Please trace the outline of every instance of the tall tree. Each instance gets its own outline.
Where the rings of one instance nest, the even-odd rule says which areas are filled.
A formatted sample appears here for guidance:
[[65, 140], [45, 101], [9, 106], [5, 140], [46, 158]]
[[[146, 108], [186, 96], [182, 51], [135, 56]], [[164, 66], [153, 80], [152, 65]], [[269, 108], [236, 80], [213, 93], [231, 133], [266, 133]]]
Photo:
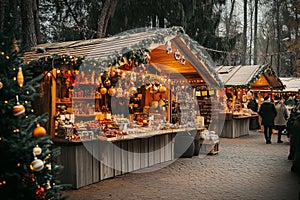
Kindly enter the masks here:
[[279, 0], [276, 0], [275, 2], [276, 7], [275, 12], [276, 10], [276, 25], [277, 41], [277, 56], [276, 54], [277, 60], [277, 75], [280, 76], [281, 62], [281, 30], [280, 13], [280, 4]]
[[244, 0], [244, 16], [243, 21], [244, 19], [243, 30], [243, 35], [242, 42], [243, 46], [241, 60], [241, 64], [244, 65], [246, 64], [246, 60], [247, 46], [247, 23], [248, 25], [247, 18], [247, 0]]
[[34, 19], [33, 10], [33, 0], [22, 0], [21, 3], [21, 8], [22, 28], [22, 47], [24, 50], [28, 50], [32, 47], [37, 45], [37, 39], [36, 35]]
[[259, 0], [255, 0], [254, 5], [254, 37], [253, 52], [253, 64], [257, 64], [257, 51], [258, 53], [257, 46], [257, 39], [258, 35], [257, 37], [258, 25], [258, 6]]
[[35, 31], [37, 42], [37, 44], [40, 44], [42, 42], [42, 38], [40, 30], [40, 26], [39, 13], [38, 4], [39, 6], [39, 0], [33, 0], [33, 13], [34, 25]]
[[109, 20], [114, 14], [118, 1], [119, 0], [105, 0], [103, 7], [101, 11], [101, 13], [98, 24], [97, 36], [100, 38], [105, 36]]

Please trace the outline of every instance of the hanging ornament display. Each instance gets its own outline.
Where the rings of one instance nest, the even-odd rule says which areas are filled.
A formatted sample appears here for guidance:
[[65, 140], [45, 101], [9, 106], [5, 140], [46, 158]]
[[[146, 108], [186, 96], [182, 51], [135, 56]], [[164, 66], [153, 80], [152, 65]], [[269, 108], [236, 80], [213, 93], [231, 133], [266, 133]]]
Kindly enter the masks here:
[[46, 195], [44, 189], [44, 188], [39, 185], [38, 184], [38, 188], [35, 190], [36, 200], [42, 200], [46, 199]]
[[30, 166], [30, 169], [36, 172], [39, 171], [41, 171], [44, 167], [44, 162], [36, 157], [35, 157]]
[[40, 123], [37, 123], [37, 127], [33, 130], [33, 133], [32, 133], [35, 138], [39, 138], [45, 136], [46, 134], [46, 129], [43, 127], [38, 124]]
[[108, 94], [111, 96], [115, 96], [116, 94], [116, 90], [112, 85], [111, 87], [108, 91]]
[[17, 82], [19, 86], [19, 87], [23, 87], [24, 82], [24, 78], [22, 69], [23, 68], [19, 67], [17, 75]]
[[13, 115], [15, 116], [19, 116], [23, 114], [24, 112], [25, 114], [25, 107], [21, 104], [19, 102], [18, 95], [16, 95], [16, 99], [17, 103], [16, 104], [13, 108]]
[[42, 153], [42, 149], [37, 145], [33, 148], [33, 152], [34, 156], [37, 156], [41, 154]]

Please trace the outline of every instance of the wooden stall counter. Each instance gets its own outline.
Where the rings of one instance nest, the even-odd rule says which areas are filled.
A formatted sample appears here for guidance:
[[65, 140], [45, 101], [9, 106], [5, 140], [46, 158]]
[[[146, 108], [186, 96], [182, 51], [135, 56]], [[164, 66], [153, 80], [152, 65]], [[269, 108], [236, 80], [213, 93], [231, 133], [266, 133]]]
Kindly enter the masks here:
[[232, 119], [225, 119], [224, 126], [222, 131], [220, 137], [229, 138], [237, 138], [243, 136], [249, 135], [250, 120], [252, 117], [256, 117], [256, 115], [250, 116], [233, 116]]
[[56, 162], [64, 167], [63, 171], [60, 178], [62, 183], [71, 185], [75, 189], [98, 182], [102, 180], [138, 170], [169, 161], [174, 160], [174, 143], [176, 134], [180, 132], [190, 131], [194, 134], [201, 129], [189, 128], [179, 129], [156, 130], [146, 133], [133, 134], [125, 135], [121, 138], [112, 137], [112, 138], [99, 137], [98, 139], [70, 142], [59, 140], [53, 140], [55, 146], [61, 148], [61, 153], [59, 157], [57, 157]]

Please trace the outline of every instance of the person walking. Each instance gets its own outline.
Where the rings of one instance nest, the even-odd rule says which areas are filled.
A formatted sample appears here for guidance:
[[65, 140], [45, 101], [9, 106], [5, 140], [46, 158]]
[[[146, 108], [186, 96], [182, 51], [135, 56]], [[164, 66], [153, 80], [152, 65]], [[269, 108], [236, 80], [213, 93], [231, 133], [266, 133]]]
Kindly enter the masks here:
[[254, 96], [252, 96], [250, 101], [249, 102], [247, 106], [247, 108], [252, 110], [253, 112], [257, 112], [258, 110], [258, 105], [257, 101]]
[[275, 130], [279, 131], [278, 132], [277, 134], [278, 136], [277, 143], [283, 143], [283, 141], [281, 139], [282, 133], [285, 128], [286, 130], [286, 126], [288, 117], [288, 111], [283, 101], [284, 100], [279, 100], [275, 107], [277, 114], [274, 120]]
[[264, 97], [264, 101], [261, 105], [258, 114], [261, 116], [262, 120], [261, 124], [263, 125], [264, 129], [264, 134], [266, 142], [266, 144], [271, 144], [272, 131], [273, 129], [274, 124], [274, 120], [277, 114], [275, 107], [273, 103], [271, 103], [271, 100], [269, 96], [265, 96], [267, 97]]
[[[293, 121], [292, 126], [291, 140], [291, 145], [293, 145], [293, 152], [292, 152], [291, 151], [289, 156], [291, 156], [293, 157], [293, 164], [290, 171], [298, 173], [299, 177], [300, 175], [300, 132], [300, 107], [299, 103], [298, 103], [293, 111]], [[290, 154], [292, 153], [292, 155]], [[291, 160], [290, 158], [289, 160]]]
[[[295, 123], [298, 118], [300, 118], [300, 103], [298, 103], [291, 111], [287, 124], [287, 135], [290, 139], [290, 147], [289, 151], [288, 160], [294, 160], [296, 151], [296, 145], [297, 147], [296, 140], [297, 142], [296, 136], [298, 135], [298, 131], [300, 131], [295, 128]], [[299, 156], [300, 158], [300, 155]]]

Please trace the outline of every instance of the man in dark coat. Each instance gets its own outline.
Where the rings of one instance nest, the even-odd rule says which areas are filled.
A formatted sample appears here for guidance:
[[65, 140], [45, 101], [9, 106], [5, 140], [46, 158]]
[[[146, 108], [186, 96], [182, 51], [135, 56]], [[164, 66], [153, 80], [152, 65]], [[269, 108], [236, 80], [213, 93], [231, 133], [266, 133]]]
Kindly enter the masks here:
[[274, 124], [274, 118], [276, 117], [277, 113], [275, 107], [273, 103], [271, 103], [271, 100], [269, 96], [267, 96], [264, 98], [264, 102], [265, 103], [261, 104], [258, 114], [261, 116], [262, 120], [261, 124], [264, 126], [264, 134], [266, 142], [266, 144], [271, 144], [271, 140], [272, 132]]
[[291, 141], [291, 145], [295, 146], [294, 147], [294, 151], [293, 160], [294, 158], [293, 164], [291, 170], [298, 173], [300, 176], [300, 133], [299, 135], [300, 127], [300, 113], [299, 106], [295, 112], [298, 113], [294, 116], [295, 118], [292, 126]]
[[[287, 124], [287, 133], [290, 139], [290, 149], [288, 159], [290, 160], [294, 160], [296, 152], [297, 140], [296, 136], [300, 135], [298, 133], [300, 130], [299, 128], [295, 127], [295, 125], [299, 125], [300, 117], [300, 104], [298, 103], [291, 111]], [[298, 123], [295, 123], [296, 122]], [[299, 156], [300, 158], [300, 155]]]

